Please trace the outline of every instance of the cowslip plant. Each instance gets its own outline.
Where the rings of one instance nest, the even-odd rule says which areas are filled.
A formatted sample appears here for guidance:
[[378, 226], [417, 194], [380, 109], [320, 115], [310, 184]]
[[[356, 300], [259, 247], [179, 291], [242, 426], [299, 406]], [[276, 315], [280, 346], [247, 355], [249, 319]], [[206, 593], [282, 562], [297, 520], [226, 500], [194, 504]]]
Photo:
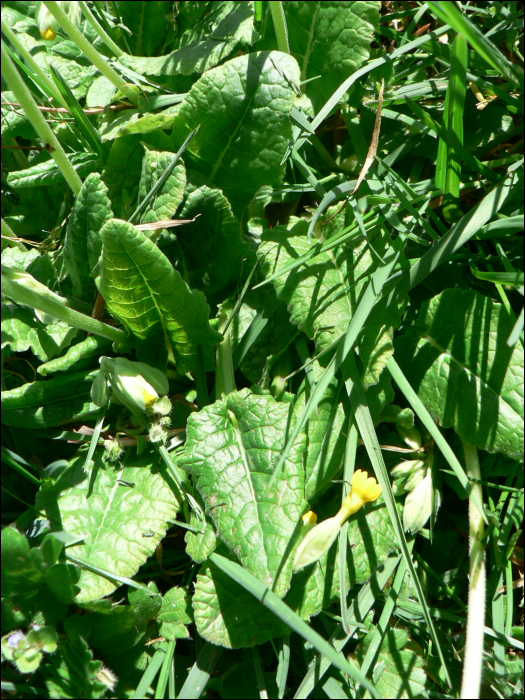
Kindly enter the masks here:
[[[2, 535], [3, 691], [29, 697], [201, 697], [402, 697], [521, 696], [523, 691], [521, 609], [516, 587], [523, 502], [523, 155], [523, 9], [517, 3], [239, 2], [6, 3], [2, 4], [2, 461], [5, 468]], [[51, 653], [34, 634], [44, 628], [57, 645]]]
[[356, 513], [365, 503], [376, 500], [381, 495], [381, 488], [373, 477], [368, 477], [368, 473], [357, 469], [351, 480], [351, 491], [345, 498], [337, 515], [316, 525], [313, 517], [306, 514], [303, 518], [303, 533], [306, 526], [314, 526], [306, 532], [297, 549], [294, 560], [293, 569], [297, 571], [317, 561], [328, 552], [338, 535], [344, 522], [352, 515]]

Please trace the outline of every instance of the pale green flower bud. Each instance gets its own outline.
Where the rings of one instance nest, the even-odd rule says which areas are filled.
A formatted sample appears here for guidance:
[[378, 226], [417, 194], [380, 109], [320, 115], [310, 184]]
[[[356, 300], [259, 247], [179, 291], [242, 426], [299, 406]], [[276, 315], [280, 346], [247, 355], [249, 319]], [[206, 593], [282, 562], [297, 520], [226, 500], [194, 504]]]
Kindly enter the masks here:
[[420, 469], [410, 476], [406, 482], [404, 486], [406, 491], [411, 491], [415, 489], [421, 482], [424, 478], [426, 474], [426, 469]]
[[402, 461], [391, 470], [391, 476], [395, 479], [404, 476], [409, 476], [422, 468], [424, 464], [424, 460], [408, 460], [406, 461]]
[[403, 524], [405, 530], [413, 534], [419, 531], [427, 522], [432, 512], [432, 477], [431, 470], [428, 469], [426, 475], [420, 482], [406, 497], [403, 514]]
[[397, 425], [397, 429], [399, 433], [407, 445], [414, 450], [418, 450], [421, 446], [422, 442], [421, 433], [416, 427], [406, 428], [400, 425]]
[[[41, 38], [45, 40], [54, 40], [60, 27], [59, 23], [42, 2], [39, 8], [37, 19], [37, 23], [39, 27]], [[81, 10], [78, 2], [57, 0], [57, 3], [68, 16], [72, 23], [77, 26], [80, 22]]]
[[[376, 500], [381, 493], [381, 487], [373, 477], [369, 477], [366, 471], [356, 470], [351, 480], [351, 490], [344, 500], [342, 506], [337, 515], [324, 521], [309, 530], [300, 543], [296, 552], [292, 569], [295, 571], [315, 562], [329, 550], [336, 538], [342, 526], [348, 517], [358, 511], [366, 502]], [[302, 517], [305, 524], [305, 519], [309, 514]]]
[[109, 382], [112, 390], [112, 399], [124, 405], [137, 416], [141, 412], [154, 413], [154, 406], [161, 396], [167, 394], [169, 386], [166, 376], [159, 370], [141, 362], [133, 362], [125, 358], [112, 358], [102, 357], [100, 360], [101, 370]]

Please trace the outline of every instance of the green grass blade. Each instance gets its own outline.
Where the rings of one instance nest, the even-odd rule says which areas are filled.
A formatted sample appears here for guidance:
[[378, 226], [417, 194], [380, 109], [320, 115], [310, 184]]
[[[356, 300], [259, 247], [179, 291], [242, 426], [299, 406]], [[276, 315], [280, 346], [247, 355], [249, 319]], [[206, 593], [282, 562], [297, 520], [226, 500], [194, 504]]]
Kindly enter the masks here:
[[508, 197], [514, 194], [516, 187], [521, 187], [521, 174], [513, 172], [498, 185], [473, 208], [461, 218], [459, 222], [413, 265], [410, 271], [410, 288], [414, 287], [424, 279], [440, 265], [445, 262], [463, 245], [478, 232], [481, 227], [494, 217], [503, 206]]
[[222, 654], [223, 648], [212, 644], [206, 641], [200, 652], [196, 662], [192, 667], [180, 692], [178, 697], [195, 700], [201, 696], [218, 660]]
[[411, 555], [397, 508], [388, 473], [377, 437], [355, 360], [355, 356], [349, 353], [344, 368], [344, 372], [348, 394], [354, 411], [354, 415], [364, 444], [378, 480], [382, 488], [383, 495], [395, 534], [423, 610], [424, 617], [442, 665], [447, 683], [451, 689], [452, 684], [439, 639], [436, 632], [425, 597], [423, 589], [412, 562]]
[[232, 358], [234, 372], [239, 367], [249, 350], [255, 342], [277, 308], [279, 301], [276, 296], [272, 295], [268, 297], [264, 306], [253, 319], [234, 352]]
[[165, 651], [162, 649], [158, 649], [153, 656], [144, 672], [138, 685], [131, 697], [134, 700], [139, 700], [147, 696], [148, 690], [152, 684], [163, 663], [165, 655]]
[[446, 166], [443, 211], [444, 218], [451, 223], [460, 219], [462, 214], [459, 204], [460, 183], [463, 143], [463, 116], [465, 103], [466, 81], [467, 46], [463, 36], [457, 35], [452, 46], [451, 57], [451, 66], [448, 92], [449, 100], [446, 129], [447, 138], [446, 151]]
[[509, 61], [498, 49], [465, 15], [461, 13], [454, 3], [431, 0], [428, 4], [429, 8], [441, 19], [449, 24], [457, 33], [463, 37], [484, 60], [504, 77], [518, 85], [523, 85], [523, 69]]
[[280, 699], [284, 698], [289, 669], [290, 659], [290, 635], [286, 635], [279, 640], [280, 646], [278, 657], [278, 667], [276, 677], [276, 684], [278, 688], [278, 698]]
[[[462, 466], [425, 407], [413, 389], [393, 356], [391, 356], [387, 364], [387, 368], [396, 384], [407, 400], [422, 423], [426, 428], [452, 469], [461, 485], [465, 490], [468, 495], [471, 492], [472, 486]], [[485, 518], [482, 504], [478, 501], [476, 505], [482, 516]]]
[[[393, 574], [401, 559], [400, 555], [387, 558], [383, 565], [374, 571], [367, 582], [361, 587], [356, 597], [352, 602], [350, 607], [351, 619], [351, 632], [347, 635], [339, 624], [330, 638], [337, 652], [341, 652], [356, 631], [362, 626], [361, 624], [372, 607], [377, 597]], [[306, 698], [313, 690], [316, 684], [320, 681], [331, 666], [331, 661], [326, 657], [321, 656], [314, 659], [293, 698]]]
[[175, 640], [170, 640], [167, 644], [166, 652], [165, 652], [155, 691], [155, 698], [159, 698], [163, 699], [165, 697], [166, 689], [174, 656], [175, 648]]
[[290, 53], [286, 20], [284, 12], [283, 3], [279, 0], [270, 3], [270, 8], [274, 25], [277, 41], [278, 50], [284, 53]]
[[321, 654], [327, 657], [336, 668], [347, 674], [354, 680], [369, 691], [373, 697], [377, 698], [381, 697], [373, 685], [328, 642], [303, 620], [284, 602], [249, 572], [238, 564], [214, 552], [209, 558], [218, 568], [242, 586], [293, 630], [307, 641]]
[[147, 208], [149, 203], [159, 189], [160, 189], [171, 174], [180, 157], [181, 157], [190, 142], [200, 128], [200, 124], [188, 136], [173, 158], [168, 166], [161, 176], [147, 195], [131, 216], [128, 222], [132, 223]]
[[[381, 646], [383, 640], [388, 631], [391, 617], [393, 613], [406, 573], [406, 564], [405, 560], [401, 560], [392, 586], [390, 590], [380, 618], [373, 635], [361, 666], [361, 672], [366, 676], [371, 667], [375, 662], [377, 654]], [[409, 543], [409, 550], [411, 551], [416, 540]]]
[[334, 356], [320, 378], [297, 422], [295, 427], [282, 452], [269, 483], [270, 488], [285, 461], [295, 440], [316, 408], [331, 380], [351, 350], [358, 336], [382, 291], [384, 285], [396, 263], [404, 242], [404, 237], [399, 235], [384, 257], [386, 264], [375, 271], [344, 336], [341, 339]]

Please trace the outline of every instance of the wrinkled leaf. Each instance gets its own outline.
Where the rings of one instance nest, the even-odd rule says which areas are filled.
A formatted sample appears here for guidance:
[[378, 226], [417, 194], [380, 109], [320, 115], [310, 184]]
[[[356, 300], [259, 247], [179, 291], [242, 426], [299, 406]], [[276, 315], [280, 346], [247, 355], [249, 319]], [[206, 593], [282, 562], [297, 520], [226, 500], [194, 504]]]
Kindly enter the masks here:
[[246, 389], [231, 394], [189, 417], [187, 429], [186, 454], [179, 461], [179, 465], [191, 473], [216, 529], [217, 535], [253, 575], [281, 597], [289, 587], [295, 542], [302, 525], [301, 516], [307, 510], [304, 495], [304, 473], [302, 458], [305, 447], [304, 434], [297, 440], [276, 484], [269, 490], [268, 483], [282, 447], [283, 437], [289, 423], [293, 426], [293, 414], [288, 404], [276, 402], [270, 395], [255, 395]]
[[100, 263], [100, 277], [96, 279], [98, 287], [112, 313], [137, 337], [137, 359], [164, 369], [168, 358], [175, 363], [179, 373], [195, 370], [198, 345], [203, 350], [205, 366], [213, 367], [213, 351], [222, 336], [211, 328], [208, 321], [209, 309], [201, 292], [190, 289], [165, 256], [152, 241], [128, 223], [114, 219], [109, 221], [101, 232], [103, 247]]
[[192, 87], [175, 117], [172, 137], [177, 147], [181, 146], [188, 134], [200, 124], [200, 129], [185, 151], [185, 161], [206, 176], [208, 186], [214, 185], [222, 190], [231, 203], [234, 214], [239, 216], [261, 185], [279, 185], [286, 169], [281, 163], [292, 134], [289, 114], [295, 100], [295, 92], [275, 66], [277, 64], [295, 80], [299, 81], [299, 70], [294, 58], [278, 52], [260, 52], [237, 57], [218, 67], [207, 71]]
[[480, 294], [469, 290], [449, 289], [422, 304], [416, 319], [396, 341], [396, 359], [433, 418], [445, 428], [453, 427], [466, 443], [491, 452], [503, 452], [515, 459], [523, 458], [523, 345], [519, 342], [511, 349], [505, 342], [513, 326], [513, 321], [503, 306]]

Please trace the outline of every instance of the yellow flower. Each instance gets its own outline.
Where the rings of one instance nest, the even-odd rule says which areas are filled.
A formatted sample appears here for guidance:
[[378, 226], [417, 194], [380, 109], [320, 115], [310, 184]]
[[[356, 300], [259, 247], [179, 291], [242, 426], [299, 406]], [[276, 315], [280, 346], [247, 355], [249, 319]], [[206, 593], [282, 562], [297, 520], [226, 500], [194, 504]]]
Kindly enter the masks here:
[[[342, 526], [348, 517], [356, 512], [366, 502], [376, 500], [381, 493], [381, 487], [373, 477], [369, 477], [366, 471], [356, 470], [351, 480], [351, 491], [344, 500], [342, 506], [337, 515], [324, 521], [307, 532], [300, 543], [296, 552], [292, 569], [295, 571], [315, 562], [329, 550], [339, 533]], [[303, 517], [304, 528], [306, 524], [306, 518], [310, 516], [311, 511]]]
[[356, 470], [350, 482], [352, 487], [350, 492], [344, 500], [341, 509], [336, 517], [342, 517], [341, 525], [348, 517], [356, 512], [367, 502], [376, 500], [381, 494], [382, 490], [380, 486], [373, 477], [368, 477], [367, 471]]

